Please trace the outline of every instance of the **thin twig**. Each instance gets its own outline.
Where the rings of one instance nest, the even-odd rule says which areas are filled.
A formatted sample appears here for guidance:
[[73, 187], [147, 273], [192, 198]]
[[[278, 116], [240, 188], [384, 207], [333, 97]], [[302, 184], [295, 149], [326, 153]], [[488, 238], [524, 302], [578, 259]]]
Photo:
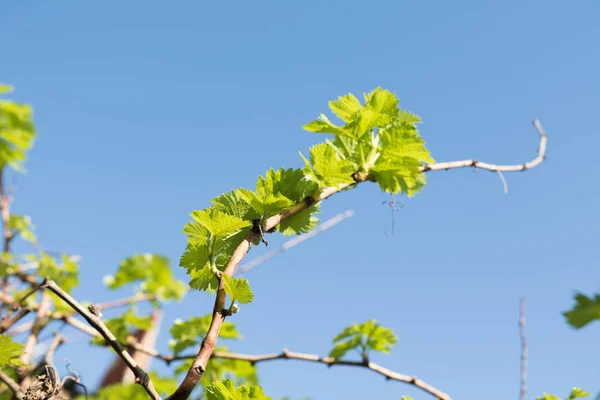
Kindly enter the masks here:
[[[188, 398], [205, 372], [207, 363], [215, 349], [221, 327], [226, 316], [224, 312], [226, 295], [223, 280], [221, 280], [215, 301], [211, 323], [207, 334], [195, 359], [182, 382], [173, 394], [166, 399], [171, 400], [184, 400]], [[535, 167], [544, 161], [546, 149], [547, 137], [539, 122], [535, 119], [534, 124], [540, 137], [540, 144], [537, 157], [532, 161], [518, 165], [496, 165], [472, 160], [468, 160], [430, 164], [425, 165], [419, 169], [424, 172], [467, 167], [473, 167], [495, 171], [522, 171]], [[344, 189], [374, 178], [362, 173], [356, 173], [353, 177], [356, 182], [323, 189], [316, 198], [308, 198], [300, 202], [291, 208], [277, 215], [271, 217], [266, 221], [263, 231], [269, 232], [283, 221], [292, 216], [327, 198]], [[251, 231], [235, 250], [223, 274], [230, 276], [234, 274], [238, 266], [250, 249], [251, 245], [259, 236], [255, 231]]]
[[13, 316], [9, 319], [4, 320], [0, 325], [0, 334], [4, 333], [20, 320], [32, 311], [31, 310], [30, 308], [22, 308]]
[[162, 400], [154, 387], [148, 375], [136, 362], [117, 340], [112, 332], [106, 326], [98, 315], [99, 313], [95, 307], [89, 307], [97, 312], [95, 314], [90, 311], [85, 309], [82, 305], [71, 296], [60, 288], [53, 280], [46, 280], [41, 286], [47, 288], [59, 297], [86, 319], [87, 322], [99, 332], [106, 341], [115, 351], [119, 355], [134, 374], [136, 378], [135, 382], [141, 385], [153, 400]]
[[0, 381], [4, 382], [6, 384], [16, 397], [16, 398], [20, 400], [24, 398], [24, 393], [20, 388], [18, 383], [14, 381], [11, 377], [1, 370], [0, 371]]
[[44, 358], [44, 361], [46, 364], [54, 366], [54, 354], [60, 345], [66, 342], [65, 338], [61, 336], [58, 332], [54, 332], [54, 338], [48, 349], [46, 354]]
[[156, 299], [156, 295], [151, 293], [138, 293], [133, 296], [126, 298], [110, 301], [102, 303], [96, 304], [96, 306], [99, 310], [103, 310], [134, 304], [145, 301], [151, 301]]
[[525, 333], [525, 325], [526, 321], [525, 316], [525, 298], [521, 298], [520, 303], [520, 311], [519, 324], [520, 336], [521, 348], [520, 385], [520, 400], [525, 400], [527, 389], [526, 383], [527, 381], [527, 343]]
[[347, 210], [323, 222], [315, 227], [314, 229], [309, 232], [296, 237], [285, 242], [282, 246], [275, 250], [271, 251], [244, 264], [239, 267], [236, 272], [241, 274], [246, 272], [260, 264], [263, 263], [276, 255], [283, 252], [324, 231], [332, 227], [345, 219], [353, 216], [354, 212], [351, 210]]
[[43, 293], [41, 302], [37, 312], [37, 315], [25, 345], [24, 353], [21, 358], [22, 362], [28, 365], [31, 360], [31, 356], [34, 348], [38, 342], [38, 337], [41, 331], [46, 324], [46, 314], [50, 311], [51, 302], [50, 298], [47, 293]]
[[498, 170], [496, 171], [500, 178], [503, 184], [504, 193], [507, 194], [508, 194], [508, 185], [506, 180], [502, 172], [503, 171]]
[[444, 162], [431, 164], [427, 164], [420, 168], [423, 172], [431, 171], [444, 170], [468, 167], [473, 167], [490, 171], [515, 172], [530, 169], [540, 164], [544, 161], [546, 155], [547, 135], [543, 129], [539, 120], [534, 120], [533, 123], [540, 137], [540, 143], [537, 157], [530, 161], [522, 164], [512, 165], [499, 165], [482, 162], [475, 159], [448, 162]]

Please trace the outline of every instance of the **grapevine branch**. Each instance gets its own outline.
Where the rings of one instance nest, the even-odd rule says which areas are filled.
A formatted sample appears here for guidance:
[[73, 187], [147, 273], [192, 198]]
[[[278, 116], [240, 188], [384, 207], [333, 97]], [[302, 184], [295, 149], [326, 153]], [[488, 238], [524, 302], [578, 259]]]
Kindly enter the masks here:
[[87, 310], [71, 296], [60, 288], [53, 280], [45, 280], [41, 287], [46, 288], [58, 296], [66, 303], [83, 316], [86, 321], [99, 332], [106, 341], [124, 361], [134, 374], [136, 378], [136, 382], [142, 386], [152, 399], [157, 400], [161, 400], [161, 398], [155, 389], [151, 381], [146, 373], [142, 368], [138, 366], [136, 362], [117, 340], [113, 334], [102, 321], [100, 317], [100, 313], [94, 306], [90, 306], [90, 310]]
[[[382, 366], [368, 361], [360, 361], [340, 360], [330, 357], [322, 357], [312, 354], [292, 352], [284, 348], [281, 353], [276, 353], [260, 355], [252, 355], [239, 353], [225, 352], [214, 352], [210, 357], [217, 359], [225, 359], [247, 361], [254, 365], [258, 363], [274, 360], [300, 360], [324, 364], [328, 366], [349, 366], [366, 368], [385, 377], [387, 380], [391, 380], [403, 382], [413, 385], [436, 397], [441, 400], [451, 400], [450, 396], [420, 379], [419, 378], [392, 371]], [[141, 345], [133, 336], [129, 336], [126, 343], [121, 343], [125, 346], [129, 346], [133, 349], [140, 352], [164, 361], [168, 366], [171, 362], [197, 358], [194, 354], [169, 355], [160, 353], [158, 350]], [[99, 332], [76, 320], [74, 321], [78, 323], [71, 325], [91, 336], [96, 337], [100, 336]]]
[[[207, 363], [215, 349], [220, 330], [226, 316], [224, 312], [226, 296], [224, 288], [224, 282], [221, 278], [214, 306], [212, 320], [207, 334], [195, 359], [182, 382], [173, 394], [166, 399], [171, 400], [184, 400], [188, 398], [205, 372]], [[544, 161], [546, 152], [547, 136], [538, 120], [534, 120], [533, 123], [540, 137], [540, 143], [537, 157], [531, 161], [517, 165], [498, 165], [481, 162], [477, 160], [467, 160], [429, 164], [424, 165], [420, 170], [424, 172], [470, 167], [503, 172], [523, 171], [535, 167]], [[324, 200], [344, 189], [362, 182], [373, 179], [367, 174], [354, 174], [355, 182], [332, 187], [324, 188], [319, 195], [305, 199], [289, 209], [268, 219], [264, 231], [269, 232], [282, 221], [304, 210], [314, 204]], [[258, 233], [251, 231], [235, 250], [228, 264], [223, 272], [225, 275], [232, 276], [250, 248], [252, 243], [259, 237]]]

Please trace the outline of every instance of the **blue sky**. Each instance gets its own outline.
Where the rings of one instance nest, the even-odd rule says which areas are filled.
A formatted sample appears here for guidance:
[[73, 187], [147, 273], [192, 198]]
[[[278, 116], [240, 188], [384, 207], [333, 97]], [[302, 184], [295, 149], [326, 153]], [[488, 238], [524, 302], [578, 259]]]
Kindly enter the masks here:
[[[257, 299], [234, 318], [246, 340], [230, 347], [248, 353], [277, 352], [283, 348], [326, 355], [334, 335], [347, 324], [373, 318], [396, 331], [400, 341], [389, 356], [375, 356], [373, 360], [395, 370], [420, 377], [459, 399], [503, 400], [517, 397], [519, 385], [518, 297], [527, 296], [530, 400], [545, 391], [565, 396], [573, 385], [598, 392], [597, 358], [599, 323], [577, 332], [567, 327], [561, 314], [571, 306], [575, 289], [590, 293], [600, 288], [597, 249], [599, 215], [597, 110], [600, 98], [598, 40], [600, 4], [596, 1], [470, 1], [192, 2], [65, 2], [3, 2], [0, 6], [1, 80], [17, 87], [13, 98], [34, 104], [38, 138], [27, 164], [28, 175], [18, 177], [14, 211], [31, 215], [44, 248], [81, 254], [81, 285], [75, 295], [96, 302], [123, 295], [104, 292], [101, 277], [114, 271], [121, 259], [137, 252], [156, 252], [171, 258], [176, 276], [186, 279], [177, 262], [186, 242], [181, 232], [191, 210], [207, 207], [211, 198], [233, 188], [250, 185], [269, 168], [302, 166], [298, 152], [323, 139], [300, 128], [328, 108], [326, 102], [348, 92], [359, 94], [380, 85], [399, 94], [402, 106], [422, 116], [421, 133], [437, 161], [475, 158], [494, 163], [521, 163], [534, 157], [539, 140], [530, 120], [540, 118], [549, 135], [548, 162], [529, 172], [508, 174], [509, 192], [506, 196], [496, 174], [468, 170], [430, 173], [428, 186], [415, 199], [402, 199], [394, 237], [383, 234], [390, 226], [390, 210], [380, 204], [389, 198], [371, 184], [334, 197], [323, 205], [323, 220], [351, 207], [356, 216], [247, 273]], [[397, 399], [405, 393], [418, 400], [431, 398], [404, 384], [388, 382], [366, 370], [278, 361], [258, 367], [267, 394], [324, 399]], [[85, 353], [87, 339], [74, 333], [58, 357], [69, 357], [88, 385], [96, 384], [98, 368], [113, 357], [103, 349]], [[165, 321], [208, 313], [213, 299], [202, 293], [191, 293], [183, 304], [167, 305]], [[158, 339], [165, 350], [169, 331], [165, 326]], [[270, 238], [274, 249], [283, 238]]]

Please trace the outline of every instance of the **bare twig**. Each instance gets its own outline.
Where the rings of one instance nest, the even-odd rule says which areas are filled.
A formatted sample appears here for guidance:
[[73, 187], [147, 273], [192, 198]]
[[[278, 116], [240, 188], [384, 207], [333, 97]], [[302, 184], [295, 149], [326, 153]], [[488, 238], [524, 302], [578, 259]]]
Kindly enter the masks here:
[[24, 398], [24, 392], [22, 392], [20, 388], [18, 383], [14, 381], [11, 377], [1, 370], [0, 371], [0, 381], [4, 382], [18, 399], [21, 400]]
[[268, 260], [278, 254], [283, 252], [324, 231], [332, 227], [345, 219], [353, 216], [354, 212], [351, 210], [347, 210], [339, 214], [318, 225], [312, 230], [309, 232], [296, 237], [285, 242], [282, 246], [275, 250], [271, 251], [244, 264], [239, 267], [236, 272], [238, 273], [242, 273], [246, 272], [260, 264]]
[[21, 359], [25, 364], [30, 364], [32, 352], [34, 348], [38, 341], [38, 337], [41, 331], [46, 324], [46, 316], [50, 310], [51, 302], [50, 298], [47, 293], [43, 293], [42, 298], [39, 309], [37, 311], [37, 315], [28, 338], [25, 345], [25, 349]]
[[134, 304], [145, 301], [151, 301], [156, 299], [156, 295], [151, 293], [138, 293], [133, 296], [126, 298], [110, 301], [102, 303], [96, 304], [96, 306], [99, 310], [103, 310]]
[[508, 194], [508, 185], [506, 180], [502, 172], [503, 171], [498, 170], [495, 172], [497, 172], [503, 184], [504, 193], [507, 194]]
[[534, 120], [533, 123], [540, 137], [540, 144], [538, 150], [538, 156], [532, 160], [523, 164], [513, 165], [499, 165], [491, 164], [472, 159], [470, 160], [466, 160], [428, 164], [425, 165], [420, 169], [425, 172], [430, 171], [444, 170], [468, 167], [473, 167], [487, 170], [495, 172], [499, 171], [504, 172], [515, 172], [530, 169], [540, 164], [544, 161], [546, 153], [547, 135], [543, 129], [539, 120]]
[[0, 325], [0, 334], [4, 333], [5, 332], [9, 329], [21, 319], [27, 315], [31, 310], [32, 309], [26, 308], [22, 308], [13, 316], [9, 320], [9, 318], [5, 319]]
[[106, 341], [115, 351], [119, 355], [134, 374], [136, 378], [135, 382], [141, 385], [153, 400], [160, 400], [161, 398], [155, 389], [148, 375], [136, 362], [117, 340], [110, 330], [106, 326], [98, 315], [99, 313], [95, 307], [89, 307], [97, 313], [87, 310], [78, 302], [74, 298], [64, 291], [52, 280], [46, 280], [42, 285], [42, 287], [49, 289], [85, 318], [86, 321], [99, 332]]
[[61, 336], [58, 332], [54, 332], [54, 338], [44, 358], [45, 363], [50, 365], [54, 365], [54, 354], [60, 345], [66, 342], [65, 338]]
[[525, 325], [526, 321], [525, 316], [525, 298], [520, 298], [520, 311], [519, 324], [521, 347], [521, 361], [520, 374], [521, 372], [520, 381], [520, 400], [525, 400], [527, 389], [526, 385], [527, 379], [527, 343], [525, 333]]

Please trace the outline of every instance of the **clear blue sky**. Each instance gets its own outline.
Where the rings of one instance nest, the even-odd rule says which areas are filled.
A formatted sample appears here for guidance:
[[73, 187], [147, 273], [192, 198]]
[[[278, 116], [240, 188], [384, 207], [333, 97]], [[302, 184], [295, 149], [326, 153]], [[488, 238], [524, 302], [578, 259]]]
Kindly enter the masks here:
[[[186, 279], [177, 262], [186, 242], [181, 230], [192, 210], [206, 207], [213, 196], [236, 187], [253, 185], [257, 176], [271, 167], [299, 167], [298, 152], [323, 139], [300, 128], [327, 108], [327, 101], [349, 91], [359, 94], [380, 85], [399, 94], [403, 106], [423, 117], [421, 132], [438, 162], [472, 157], [496, 163], [520, 163], [534, 157], [539, 140], [530, 120], [539, 117], [550, 136], [547, 162], [532, 171], [508, 174], [509, 194], [504, 196], [497, 174], [467, 170], [431, 173], [428, 186], [397, 213], [396, 234], [389, 238], [390, 212], [381, 202], [389, 198], [369, 184], [326, 201], [322, 219], [352, 207], [355, 217], [248, 273], [257, 299], [234, 318], [246, 340], [231, 346], [236, 350], [253, 353], [291, 350], [327, 354], [332, 337], [345, 325], [373, 317], [398, 333], [399, 343], [390, 356], [375, 356], [375, 361], [400, 372], [416, 375], [459, 399], [507, 400], [518, 396], [519, 375], [518, 300], [523, 294], [528, 300], [529, 399], [546, 391], [564, 396], [574, 384], [597, 393], [600, 387], [597, 365], [599, 323], [577, 332], [566, 326], [561, 312], [571, 307], [575, 289], [591, 293], [599, 288], [598, 247], [598, 139], [600, 4], [597, 0], [563, 1], [471, 1], [193, 2], [129, 1], [2, 2], [0, 6], [0, 80], [17, 86], [13, 98], [34, 104], [39, 137], [27, 163], [28, 175], [19, 177], [14, 212], [31, 214], [43, 247], [82, 254], [82, 285], [74, 292], [80, 299], [107, 300], [100, 279], [115, 270], [121, 259], [136, 252], [159, 252], [172, 258], [176, 275]], [[262, 384], [270, 395], [312, 396], [313, 400], [396, 399], [406, 393], [418, 400], [430, 397], [406, 385], [387, 381], [365, 370], [280, 361], [259, 366]], [[70, 357], [86, 382], [94, 386], [99, 366], [113, 357], [103, 349], [84, 355], [86, 339], [76, 334], [58, 357]], [[182, 305], [167, 306], [165, 322], [209, 312], [213, 298], [193, 292]], [[166, 349], [167, 328], [160, 334], [161, 349]], [[283, 239], [272, 237], [273, 248]]]

